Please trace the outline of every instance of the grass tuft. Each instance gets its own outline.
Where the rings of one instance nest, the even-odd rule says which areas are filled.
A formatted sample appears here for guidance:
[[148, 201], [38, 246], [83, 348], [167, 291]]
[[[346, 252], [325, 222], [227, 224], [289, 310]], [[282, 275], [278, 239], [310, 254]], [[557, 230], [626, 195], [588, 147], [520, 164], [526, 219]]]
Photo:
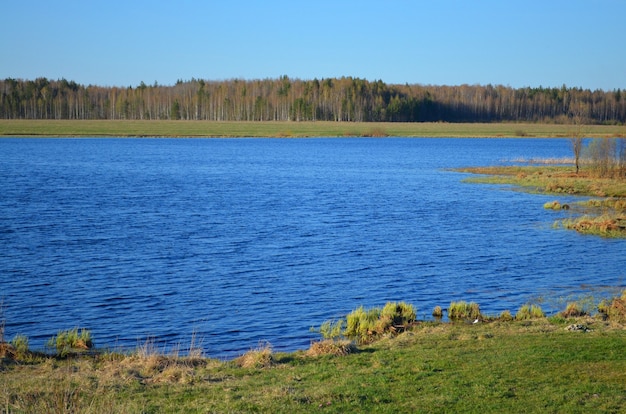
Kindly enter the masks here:
[[505, 310], [500, 314], [499, 319], [500, 321], [507, 322], [513, 321], [514, 319], [510, 311], [509, 310]]
[[567, 318], [573, 318], [577, 317], [584, 316], [587, 314], [581, 307], [579, 303], [575, 302], [571, 302], [567, 304], [566, 309], [562, 312], [560, 314], [562, 317]]
[[613, 322], [620, 323], [626, 323], [626, 290], [624, 290], [621, 295], [621, 297], [616, 297], [610, 300], [603, 300], [598, 306], [598, 311], [602, 316], [603, 318]]
[[472, 320], [477, 319], [481, 317], [479, 304], [473, 302], [469, 303], [462, 301], [457, 302], [451, 302], [448, 309], [448, 318], [452, 321], [457, 321]]
[[526, 304], [521, 306], [515, 316], [515, 320], [524, 320], [537, 319], [545, 317], [544, 313], [539, 305], [532, 304]]
[[250, 350], [243, 355], [234, 360], [235, 364], [243, 368], [249, 368], [258, 369], [269, 368], [275, 364], [271, 344], [267, 343], [259, 346], [257, 349]]
[[88, 330], [75, 328], [70, 330], [59, 331], [57, 335], [49, 339], [47, 346], [51, 348], [55, 348], [59, 356], [64, 357], [70, 354], [75, 354], [86, 351], [93, 348], [93, 342], [91, 336], [91, 332]]
[[357, 348], [353, 342], [349, 340], [337, 340], [325, 339], [327, 340], [317, 341], [312, 343], [306, 354], [313, 357], [326, 355], [339, 356], [344, 356], [356, 352]]

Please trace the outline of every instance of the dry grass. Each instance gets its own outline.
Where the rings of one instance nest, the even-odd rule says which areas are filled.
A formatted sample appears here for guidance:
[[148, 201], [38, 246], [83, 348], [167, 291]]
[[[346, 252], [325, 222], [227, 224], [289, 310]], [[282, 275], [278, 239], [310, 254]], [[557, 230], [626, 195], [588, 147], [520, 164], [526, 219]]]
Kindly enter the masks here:
[[234, 360], [235, 364], [243, 368], [251, 368], [258, 369], [269, 368], [275, 364], [272, 348], [270, 344], [264, 344], [255, 349], [249, 351]]
[[342, 356], [350, 354], [356, 351], [357, 349], [353, 342], [349, 340], [334, 340], [328, 339], [320, 341], [313, 342], [306, 353], [309, 356], [316, 357], [325, 355]]
[[572, 229], [584, 234], [597, 235], [605, 237], [612, 237], [619, 238], [626, 237], [626, 216], [616, 216], [609, 214], [605, 214], [596, 217], [588, 216], [584, 216], [573, 219], [567, 219], [562, 221], [561, 224], [565, 229]]
[[626, 323], [626, 289], [622, 293], [621, 297], [616, 297], [609, 301], [603, 301], [599, 304], [598, 309], [599, 313], [606, 319], [612, 322], [620, 324]]
[[567, 304], [566, 308], [562, 313], [561, 311], [561, 316], [565, 318], [569, 318], [585, 316], [587, 314], [586, 313], [577, 302], [571, 302]]

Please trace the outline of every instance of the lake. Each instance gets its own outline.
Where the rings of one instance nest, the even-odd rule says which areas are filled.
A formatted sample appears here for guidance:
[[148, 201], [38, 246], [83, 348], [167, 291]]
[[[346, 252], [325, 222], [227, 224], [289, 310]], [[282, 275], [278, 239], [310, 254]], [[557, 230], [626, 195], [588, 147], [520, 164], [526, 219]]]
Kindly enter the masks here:
[[508, 308], [513, 314], [526, 302], [542, 299], [543, 311], [556, 312], [566, 299], [592, 293], [606, 287], [624, 286], [626, 241], [600, 238], [552, 228], [553, 222], [573, 212], [543, 210], [543, 203], [556, 199], [570, 203], [576, 198], [529, 194], [507, 186], [464, 183], [467, 174], [449, 171], [454, 167], [506, 164], [520, 158], [558, 158], [571, 156], [568, 139], [439, 139], [405, 138], [259, 139], [0, 139], [0, 298], [4, 306], [7, 340], [19, 333], [29, 336], [31, 347], [42, 349], [47, 339], [62, 329], [90, 328], [97, 348], [130, 349], [151, 340], [156, 348], [166, 352], [179, 346], [184, 353], [194, 333], [208, 357], [232, 358], [267, 341], [278, 351], [305, 350], [317, 335], [308, 329], [327, 320], [341, 317], [359, 306], [382, 306], [388, 301], [406, 301], [416, 306], [419, 318], [428, 319], [435, 305], [446, 308], [451, 301], [465, 300], [480, 303], [482, 312], [495, 315]]

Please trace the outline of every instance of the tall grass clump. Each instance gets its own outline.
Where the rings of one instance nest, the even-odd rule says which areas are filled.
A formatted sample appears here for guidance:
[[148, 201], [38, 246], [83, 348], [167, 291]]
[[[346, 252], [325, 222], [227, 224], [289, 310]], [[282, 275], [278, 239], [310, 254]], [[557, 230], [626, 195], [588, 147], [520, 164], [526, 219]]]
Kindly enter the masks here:
[[514, 319], [509, 310], [504, 310], [499, 316], [499, 320], [505, 322], [509, 322], [513, 320]]
[[59, 331], [57, 335], [49, 339], [47, 346], [51, 348], [55, 348], [59, 356], [64, 357], [70, 354], [83, 352], [92, 348], [93, 344], [90, 330], [75, 328], [70, 330]]
[[413, 305], [403, 302], [388, 302], [382, 309], [378, 307], [366, 309], [362, 306], [353, 311], [346, 316], [346, 326], [343, 332], [343, 337], [354, 340], [360, 343], [367, 343], [387, 333], [395, 333], [404, 330], [416, 320], [416, 311]]
[[338, 320], [328, 320], [322, 323], [322, 324], [318, 329], [311, 327], [310, 331], [319, 333], [323, 339], [333, 340], [334, 339], [339, 339], [342, 335], [342, 330], [346, 322], [342, 319]]
[[602, 315], [603, 319], [619, 323], [626, 323], [626, 290], [624, 290], [621, 295], [621, 297], [616, 297], [610, 300], [603, 300], [598, 306], [598, 312]]
[[390, 322], [390, 327], [395, 329], [406, 326], [414, 322], [416, 318], [416, 311], [413, 305], [403, 302], [395, 303], [397, 302], [389, 302], [382, 308], [380, 319]]
[[18, 354], [25, 355], [29, 350], [29, 340], [27, 336], [19, 334], [17, 334], [11, 341], [10, 343], [14, 348]]
[[259, 345], [258, 348], [251, 350], [234, 360], [237, 365], [243, 368], [251, 368], [258, 369], [267, 368], [273, 366], [275, 362], [271, 345], [267, 343]]
[[573, 219], [567, 219], [562, 221], [562, 226], [567, 229], [572, 229], [582, 234], [595, 235], [610, 238], [619, 238], [626, 237], [626, 217], [612, 215], [610, 214], [605, 214], [595, 217], [586, 215]]
[[379, 319], [381, 312], [380, 308], [372, 308], [367, 310], [362, 306], [361, 306], [346, 316], [346, 327], [343, 334], [346, 338], [356, 340], [361, 343], [369, 342], [376, 333], [376, 325]]
[[587, 315], [587, 313], [578, 302], [570, 302], [568, 303], [567, 304], [566, 309], [560, 313], [561, 316], [565, 318], [571, 318], [583, 316]]
[[478, 304], [473, 302], [469, 303], [462, 301], [457, 302], [451, 302], [448, 309], [448, 317], [450, 321], [458, 321], [474, 319], [480, 318], [480, 308]]
[[533, 304], [526, 304], [521, 306], [515, 316], [515, 320], [525, 320], [542, 318], [545, 316], [540, 306]]

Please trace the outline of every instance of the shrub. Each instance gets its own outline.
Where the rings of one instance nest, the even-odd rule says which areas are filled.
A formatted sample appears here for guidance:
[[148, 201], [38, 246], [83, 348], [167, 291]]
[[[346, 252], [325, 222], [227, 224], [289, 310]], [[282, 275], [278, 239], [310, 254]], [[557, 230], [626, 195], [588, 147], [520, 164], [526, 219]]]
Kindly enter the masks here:
[[432, 316], [438, 319], [442, 318], [443, 316], [443, 312], [441, 307], [439, 306], [435, 306], [434, 310], [433, 308]]
[[388, 135], [386, 131], [383, 128], [379, 127], [376, 127], [372, 128], [368, 131], [362, 134], [363, 137], [387, 137]]
[[448, 318], [452, 321], [456, 321], [472, 319], [476, 319], [480, 317], [480, 309], [478, 304], [473, 302], [469, 303], [463, 301], [458, 302], [451, 302], [448, 309]]
[[541, 318], [545, 316], [542, 310], [538, 305], [530, 304], [525, 304], [519, 309], [515, 316], [515, 320], [525, 320], [532, 319]]
[[75, 329], [64, 331], [59, 331], [58, 334], [50, 339], [47, 344], [49, 348], [56, 348], [58, 356], [63, 357], [71, 353], [78, 353], [92, 348], [93, 344], [90, 331], [85, 329], [78, 330], [78, 328], [73, 328]]

